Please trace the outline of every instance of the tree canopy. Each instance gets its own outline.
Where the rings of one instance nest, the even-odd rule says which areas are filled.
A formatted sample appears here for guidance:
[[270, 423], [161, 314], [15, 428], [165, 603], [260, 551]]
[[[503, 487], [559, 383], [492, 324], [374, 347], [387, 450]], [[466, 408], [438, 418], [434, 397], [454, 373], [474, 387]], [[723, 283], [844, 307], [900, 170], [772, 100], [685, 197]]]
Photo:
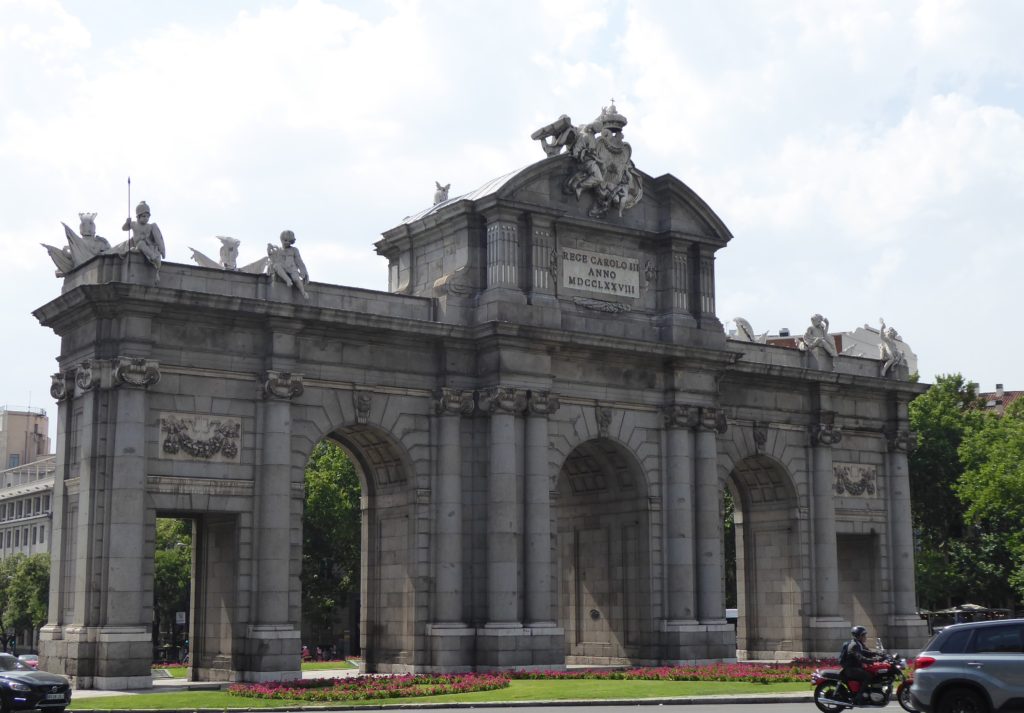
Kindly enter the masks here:
[[304, 615], [311, 621], [321, 623], [321, 630], [330, 630], [331, 617], [337, 608], [346, 604], [351, 593], [360, 591], [361, 513], [360, 509], [361, 487], [355, 468], [342, 448], [331, 441], [321, 441], [313, 450], [305, 474], [305, 504], [303, 518], [303, 535], [302, 598]]
[[[909, 405], [910, 423], [918, 438], [917, 447], [909, 457], [911, 494], [917, 543], [916, 570], [919, 604], [932, 610], [968, 601], [993, 606], [1009, 606], [1023, 591], [1018, 583], [1014, 592], [1014, 571], [1020, 580], [1019, 554], [1014, 556], [1014, 538], [1020, 539], [1021, 509], [1015, 511], [1001, 502], [1013, 480], [1013, 465], [1017, 465], [1017, 482], [1022, 482], [1018, 464], [1024, 451], [1024, 440], [1016, 448], [1007, 443], [1020, 416], [1000, 417], [982, 410], [975, 386], [959, 374], [939, 376], [933, 386]], [[1024, 494], [1018, 502], [1024, 509]]]
[[50, 558], [48, 553], [38, 553], [30, 555], [16, 553], [0, 561], [0, 623], [5, 631], [37, 630], [47, 621], [50, 572]]

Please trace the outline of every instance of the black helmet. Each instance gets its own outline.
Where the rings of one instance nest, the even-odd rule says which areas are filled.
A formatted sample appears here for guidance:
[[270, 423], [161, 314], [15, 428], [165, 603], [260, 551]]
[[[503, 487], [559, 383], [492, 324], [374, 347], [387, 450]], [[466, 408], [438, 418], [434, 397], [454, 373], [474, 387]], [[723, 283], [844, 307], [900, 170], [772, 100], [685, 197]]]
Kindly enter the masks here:
[[851, 628], [851, 634], [855, 639], [867, 633], [867, 629], [864, 627], [859, 625]]

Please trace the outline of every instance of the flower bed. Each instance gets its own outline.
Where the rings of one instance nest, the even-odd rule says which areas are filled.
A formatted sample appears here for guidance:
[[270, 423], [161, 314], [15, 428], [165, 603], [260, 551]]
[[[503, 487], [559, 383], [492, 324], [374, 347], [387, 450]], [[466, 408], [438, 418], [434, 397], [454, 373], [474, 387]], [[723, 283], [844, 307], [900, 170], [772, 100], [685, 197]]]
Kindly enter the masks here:
[[717, 663], [716, 664], [635, 668], [627, 669], [586, 669], [567, 671], [513, 671], [508, 675], [514, 679], [585, 679], [630, 680], [691, 681], [725, 681], [763, 683], [797, 682], [806, 680], [814, 667], [784, 664]]
[[506, 675], [469, 673], [465, 674], [383, 676], [362, 676], [350, 678], [312, 679], [232, 685], [227, 690], [232, 695], [245, 697], [323, 702], [349, 700], [365, 700], [425, 696], [493, 690], [509, 686], [509, 679]]

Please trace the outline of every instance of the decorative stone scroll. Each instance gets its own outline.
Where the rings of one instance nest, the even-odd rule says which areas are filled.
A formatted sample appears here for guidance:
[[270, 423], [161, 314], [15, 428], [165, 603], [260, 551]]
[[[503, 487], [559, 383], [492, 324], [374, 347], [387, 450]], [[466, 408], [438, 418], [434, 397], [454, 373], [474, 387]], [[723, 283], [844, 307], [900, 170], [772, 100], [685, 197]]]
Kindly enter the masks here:
[[663, 413], [665, 428], [676, 428], [691, 429], [696, 427], [699, 422], [699, 411], [698, 407], [684, 404], [671, 404], [664, 407]]
[[51, 375], [51, 382], [50, 393], [52, 398], [57, 401], [62, 401], [73, 396], [74, 392], [74, 379], [73, 381], [74, 372], [69, 371], [67, 372], [59, 372]]
[[269, 370], [264, 374], [262, 387], [264, 398], [283, 399], [292, 399], [302, 394], [304, 390], [303, 375]]
[[457, 415], [468, 416], [472, 414], [475, 407], [474, 403], [473, 392], [470, 390], [466, 390], [444, 387], [438, 390], [435, 407], [437, 415]]
[[211, 462], [225, 462], [240, 463], [241, 418], [229, 416], [201, 416], [192, 414], [172, 413], [160, 413], [160, 458], [176, 460], [201, 460]]
[[552, 394], [548, 391], [530, 391], [528, 396], [527, 407], [527, 413], [531, 415], [543, 416], [552, 415], [558, 410], [560, 403], [557, 395]]
[[114, 385], [124, 384], [131, 386], [147, 387], [158, 383], [160, 379], [159, 365], [157, 361], [143, 358], [119, 357], [112, 362], [112, 376]]
[[728, 429], [728, 421], [724, 412], [720, 409], [705, 407], [700, 407], [700, 419], [697, 428], [701, 430], [712, 431], [723, 435]]
[[92, 360], [85, 360], [76, 368], [74, 373], [75, 385], [80, 392], [87, 392], [99, 384], [100, 380], [99, 367], [100, 365]]
[[527, 394], [525, 390], [499, 386], [479, 391], [479, 408], [485, 413], [493, 414], [497, 413], [512, 414], [519, 414], [525, 410], [527, 402]]
[[890, 452], [902, 452], [907, 453], [916, 449], [917, 445], [917, 434], [906, 430], [893, 430], [885, 432], [887, 447]]
[[618, 313], [631, 311], [631, 305], [590, 298], [574, 297], [573, 301], [576, 305], [590, 310], [608, 313]]
[[874, 498], [878, 496], [877, 481], [877, 467], [873, 465], [842, 463], [833, 463], [834, 491], [836, 495], [869, 498]]
[[841, 427], [830, 423], [820, 423], [811, 427], [811, 439], [812, 445], [830, 446], [839, 444], [842, 439], [842, 431]]

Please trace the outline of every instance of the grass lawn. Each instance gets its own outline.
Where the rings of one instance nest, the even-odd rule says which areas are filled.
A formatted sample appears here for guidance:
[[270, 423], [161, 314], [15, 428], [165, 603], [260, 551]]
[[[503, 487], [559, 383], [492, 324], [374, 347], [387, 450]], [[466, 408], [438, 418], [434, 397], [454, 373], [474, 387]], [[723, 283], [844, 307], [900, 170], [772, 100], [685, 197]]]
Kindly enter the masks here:
[[[628, 699], [738, 694], [767, 694], [787, 692], [810, 692], [809, 682], [770, 684], [723, 682], [590, 680], [513, 680], [508, 688], [492, 691], [424, 697], [398, 698], [364, 701], [324, 703], [323, 707], [413, 703], [488, 702], [520, 701]], [[222, 691], [195, 691], [191, 692], [163, 692], [138, 695], [106, 696], [73, 700], [70, 710], [167, 709], [188, 710], [205, 709], [284, 707], [306, 707], [317, 704], [301, 701], [272, 700], [232, 696]]]
[[351, 669], [358, 668], [358, 664], [350, 660], [337, 660], [335, 661], [306, 661], [301, 664], [301, 671], [330, 670]]

